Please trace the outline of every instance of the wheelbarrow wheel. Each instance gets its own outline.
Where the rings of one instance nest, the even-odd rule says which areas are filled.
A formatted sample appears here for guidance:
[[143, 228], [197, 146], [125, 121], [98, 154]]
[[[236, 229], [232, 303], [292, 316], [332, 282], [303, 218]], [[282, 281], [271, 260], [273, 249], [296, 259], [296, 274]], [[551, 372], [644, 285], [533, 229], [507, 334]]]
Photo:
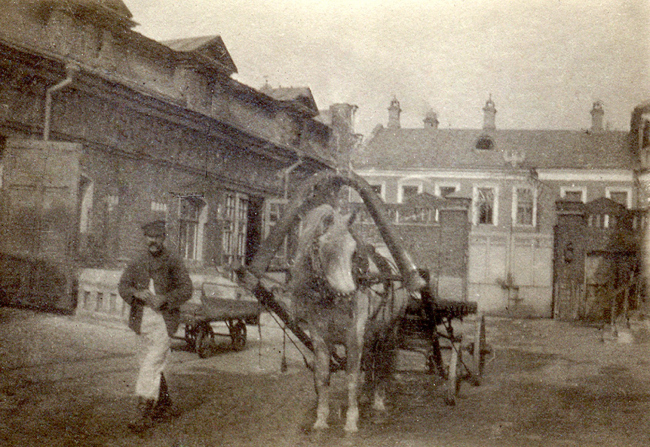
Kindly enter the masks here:
[[482, 314], [477, 320], [476, 325], [475, 337], [472, 354], [474, 374], [479, 380], [482, 375], [485, 364], [485, 357], [489, 352], [486, 341], [485, 318]]
[[184, 338], [186, 343], [191, 350], [195, 350], [196, 346], [196, 339], [197, 331], [196, 326], [190, 323], [186, 323], [184, 327]]
[[229, 325], [230, 337], [231, 335], [232, 348], [236, 351], [240, 351], [244, 349], [246, 344], [247, 334], [247, 328], [245, 323], [241, 320], [237, 320], [237, 322], [231, 322]]
[[211, 327], [207, 324], [203, 324], [198, 327], [196, 336], [195, 349], [200, 358], [206, 358], [210, 353], [211, 349], [213, 345], [213, 333]]
[[461, 375], [460, 371], [462, 367], [462, 351], [459, 343], [453, 343], [451, 347], [451, 355], [447, 380], [447, 387], [445, 399], [445, 403], [450, 406], [454, 406], [456, 403], [456, 398], [460, 390], [461, 380]]

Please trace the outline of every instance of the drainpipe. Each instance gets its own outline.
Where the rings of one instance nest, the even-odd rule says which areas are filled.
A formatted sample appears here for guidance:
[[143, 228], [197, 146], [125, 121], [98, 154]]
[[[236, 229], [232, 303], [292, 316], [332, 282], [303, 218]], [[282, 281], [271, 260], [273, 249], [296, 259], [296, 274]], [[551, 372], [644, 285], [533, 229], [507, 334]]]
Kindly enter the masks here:
[[67, 64], [66, 69], [67, 77], [57, 84], [46, 89], [45, 98], [45, 113], [43, 129], [43, 140], [45, 141], [49, 140], [50, 128], [51, 120], [52, 98], [53, 93], [62, 89], [71, 84], [73, 81], [74, 74], [79, 71], [79, 67], [72, 64]]
[[284, 199], [288, 199], [288, 189], [289, 177], [290, 173], [302, 164], [303, 161], [300, 157], [295, 163], [282, 170], [278, 173], [283, 179]]

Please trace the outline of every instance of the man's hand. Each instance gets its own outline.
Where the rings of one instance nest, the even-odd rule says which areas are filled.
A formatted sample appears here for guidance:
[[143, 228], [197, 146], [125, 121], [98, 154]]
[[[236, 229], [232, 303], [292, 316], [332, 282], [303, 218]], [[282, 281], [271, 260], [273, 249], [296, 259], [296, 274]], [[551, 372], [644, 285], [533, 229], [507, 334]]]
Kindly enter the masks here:
[[144, 290], [139, 290], [135, 292], [134, 292], [133, 296], [144, 304], [148, 304], [148, 303], [152, 298], [154, 295], [151, 291], [147, 289], [142, 289]]
[[151, 295], [147, 300], [147, 305], [153, 309], [154, 310], [159, 310], [166, 304], [167, 300], [165, 296], [163, 295], [157, 295], [151, 294]]

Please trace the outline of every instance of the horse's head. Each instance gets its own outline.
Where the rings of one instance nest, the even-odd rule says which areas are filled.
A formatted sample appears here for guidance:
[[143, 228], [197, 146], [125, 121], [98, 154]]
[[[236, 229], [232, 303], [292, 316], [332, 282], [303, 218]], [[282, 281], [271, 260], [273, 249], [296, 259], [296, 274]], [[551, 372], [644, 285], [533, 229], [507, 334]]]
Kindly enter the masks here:
[[310, 212], [305, 219], [304, 234], [305, 239], [309, 241], [310, 246], [305, 248], [309, 251], [310, 261], [316, 274], [320, 275], [330, 289], [336, 293], [343, 294], [352, 294], [356, 289], [356, 283], [353, 273], [353, 257], [357, 244], [350, 231], [350, 227], [354, 219], [354, 215], [342, 215], [328, 205], [321, 205]]

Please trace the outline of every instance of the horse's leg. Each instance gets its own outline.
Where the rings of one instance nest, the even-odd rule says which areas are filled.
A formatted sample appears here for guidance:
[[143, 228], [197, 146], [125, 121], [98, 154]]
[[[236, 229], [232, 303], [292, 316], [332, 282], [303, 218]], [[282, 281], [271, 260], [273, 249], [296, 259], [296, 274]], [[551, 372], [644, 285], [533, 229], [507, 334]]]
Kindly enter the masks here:
[[331, 354], [327, 344], [323, 338], [315, 335], [312, 331], [312, 340], [314, 348], [314, 357], [315, 355], [314, 370], [315, 386], [317, 394], [317, 417], [313, 429], [318, 430], [328, 428], [327, 420], [329, 416], [330, 369], [330, 358]]
[[[352, 324], [348, 331], [346, 347], [347, 353], [347, 367], [348, 407], [346, 414], [346, 423], [344, 430], [349, 433], [357, 432], [359, 415], [358, 400], [362, 355], [363, 351], [366, 326], [368, 315], [366, 311], [367, 307], [364, 306], [360, 309], [357, 307]], [[364, 303], [357, 301], [357, 306]]]
[[358, 393], [360, 374], [361, 348], [362, 342], [357, 341], [347, 344], [347, 366], [346, 370], [347, 376], [348, 400], [348, 408], [346, 414], [346, 424], [344, 428], [345, 432], [358, 432], [358, 426], [359, 413], [358, 402]]
[[374, 384], [373, 409], [382, 412], [386, 410], [386, 401], [389, 384], [394, 367], [396, 352], [397, 339], [393, 330], [389, 327], [386, 333], [382, 334], [375, 343], [374, 354], [376, 358], [374, 375], [375, 379]]

